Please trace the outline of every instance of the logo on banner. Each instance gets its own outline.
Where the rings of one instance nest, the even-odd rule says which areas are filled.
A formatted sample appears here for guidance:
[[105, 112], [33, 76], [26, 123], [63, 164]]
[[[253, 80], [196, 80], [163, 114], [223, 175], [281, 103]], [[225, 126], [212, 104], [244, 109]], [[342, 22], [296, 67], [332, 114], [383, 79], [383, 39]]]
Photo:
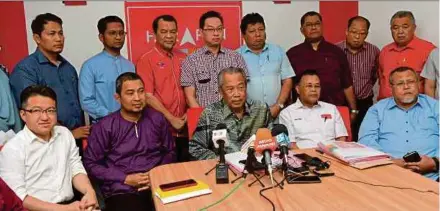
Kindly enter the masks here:
[[204, 45], [202, 37], [202, 32], [199, 26], [199, 19], [202, 14], [210, 10], [220, 12], [223, 18], [223, 23], [225, 28], [224, 33], [224, 39], [222, 46], [232, 49], [240, 48], [241, 38], [241, 33], [239, 27], [242, 15], [241, 12], [241, 2], [151, 2], [125, 2], [125, 8], [127, 20], [127, 43], [130, 61], [136, 62], [139, 57], [154, 47], [155, 43], [154, 31], [152, 27], [152, 23], [155, 18], [161, 15], [168, 14], [173, 16], [177, 19], [178, 30], [177, 41], [174, 48], [179, 49], [183, 52], [189, 54], [193, 52]]

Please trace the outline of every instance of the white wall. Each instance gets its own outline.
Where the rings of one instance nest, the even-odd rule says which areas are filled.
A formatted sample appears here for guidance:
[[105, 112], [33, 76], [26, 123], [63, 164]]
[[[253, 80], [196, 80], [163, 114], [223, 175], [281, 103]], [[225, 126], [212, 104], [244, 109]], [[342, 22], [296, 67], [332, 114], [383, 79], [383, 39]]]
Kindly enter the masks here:
[[415, 17], [417, 26], [416, 35], [423, 39], [427, 40], [438, 46], [439, 42], [439, 1], [365, 1], [359, 1], [359, 14], [369, 19], [371, 23], [370, 31], [367, 40], [381, 48], [385, 45], [393, 41], [390, 29], [390, 19], [394, 13], [400, 10], [407, 10], [411, 11]]
[[319, 11], [319, 1], [293, 1], [289, 4], [275, 4], [271, 1], [243, 1], [242, 5], [243, 16], [252, 12], [258, 12], [264, 17], [267, 30], [267, 36], [268, 42], [278, 44], [286, 50], [293, 46], [303, 42], [304, 38], [300, 31], [300, 18], [305, 13], [312, 10]]
[[[63, 21], [63, 28], [65, 36], [66, 37], [64, 50], [62, 54], [68, 61], [74, 65], [78, 73], [79, 73], [81, 66], [84, 61], [102, 50], [102, 43], [99, 41], [98, 36], [97, 23], [99, 19], [108, 15], [116, 15], [125, 20], [124, 3], [123, 1], [106, 2], [100, 1], [87, 1], [87, 6], [66, 6], [60, 1], [24, 1], [28, 44], [29, 46], [29, 52], [35, 52], [36, 45], [32, 38], [31, 23], [34, 18], [39, 14], [48, 12], [58, 15]], [[124, 56], [127, 56], [127, 50], [125, 46], [121, 52]]]

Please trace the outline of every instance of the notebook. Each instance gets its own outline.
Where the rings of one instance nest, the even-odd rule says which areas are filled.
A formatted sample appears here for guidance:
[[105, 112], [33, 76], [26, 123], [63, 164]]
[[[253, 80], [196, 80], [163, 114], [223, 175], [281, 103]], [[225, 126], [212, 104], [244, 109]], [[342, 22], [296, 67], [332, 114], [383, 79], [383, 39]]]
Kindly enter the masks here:
[[212, 191], [207, 184], [201, 181], [197, 180], [196, 179], [197, 185], [189, 187], [167, 191], [163, 191], [159, 188], [156, 190], [155, 195], [160, 199], [163, 204], [165, 204], [182, 200], [190, 198], [208, 194], [212, 193]]

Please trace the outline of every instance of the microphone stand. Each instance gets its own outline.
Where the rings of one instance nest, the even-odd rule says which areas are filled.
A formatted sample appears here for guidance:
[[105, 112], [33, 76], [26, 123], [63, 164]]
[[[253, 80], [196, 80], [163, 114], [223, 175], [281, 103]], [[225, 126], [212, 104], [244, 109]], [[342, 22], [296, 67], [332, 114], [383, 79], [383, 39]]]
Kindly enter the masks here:
[[[259, 177], [260, 175], [255, 172], [256, 168], [256, 166], [254, 166], [254, 164], [256, 165], [258, 162], [255, 156], [255, 150], [251, 147], [248, 148], [247, 156], [244, 169], [243, 170], [240, 177], [238, 177], [231, 182], [231, 184], [241, 178], [246, 179], [247, 175], [250, 174], [254, 176], [256, 180], [254, 181], [258, 181], [263, 188], [265, 187], [263, 183], [261, 181]], [[247, 185], [250, 187], [252, 184]]]
[[225, 159], [224, 142], [223, 140], [218, 140], [217, 142], [219, 146], [219, 163], [217, 164], [205, 173], [206, 177], [212, 171], [219, 165], [226, 165], [230, 171], [235, 175], [233, 176], [237, 176], [237, 175], [230, 166], [230, 165], [226, 163]]
[[[281, 188], [279, 189], [283, 189], [283, 184], [282, 184], [284, 180], [283, 179], [282, 183], [278, 182], [274, 177], [273, 179], [276, 184], [275, 187], [277, 187], [277, 186]], [[267, 167], [267, 166], [263, 161], [263, 165], [265, 166], [265, 174], [262, 176], [258, 178], [258, 180], [264, 177], [264, 176], [268, 176], [269, 174]], [[251, 186], [256, 182], [258, 181], [256, 180], [255, 180], [249, 184], [249, 188]], [[265, 160], [265, 159], [264, 155], [265, 156], [264, 154], [262, 159]]]

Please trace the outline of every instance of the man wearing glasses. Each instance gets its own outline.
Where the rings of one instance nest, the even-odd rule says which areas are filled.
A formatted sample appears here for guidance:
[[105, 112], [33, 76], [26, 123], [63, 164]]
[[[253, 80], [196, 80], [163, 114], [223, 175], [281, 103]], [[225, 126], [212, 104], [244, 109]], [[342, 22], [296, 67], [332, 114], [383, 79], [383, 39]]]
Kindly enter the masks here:
[[[323, 27], [322, 18], [320, 14], [314, 11], [311, 11], [304, 14], [301, 18], [301, 27], [300, 29], [305, 38], [304, 42], [288, 50], [287, 55], [296, 74], [299, 75], [307, 69], [312, 69], [316, 70], [321, 82], [322, 91], [320, 100], [337, 106], [348, 106], [351, 110], [351, 120], [354, 120], [358, 112], [352, 84], [353, 84], [350, 68], [346, 57], [342, 50], [336, 46], [326, 41], [323, 37]], [[297, 95], [293, 91], [294, 96]]]
[[349, 19], [348, 24], [348, 28], [346, 32], [346, 40], [337, 44], [337, 46], [343, 50], [347, 57], [352, 75], [353, 81], [353, 87], [356, 98], [356, 104], [359, 111], [355, 121], [352, 124], [353, 141], [358, 141], [358, 133], [360, 125], [367, 111], [373, 104], [373, 87], [375, 84], [377, 79], [378, 59], [380, 50], [376, 46], [364, 41], [367, 37], [370, 26], [369, 20], [361, 16], [356, 16]]
[[[25, 123], [24, 129], [18, 133], [14, 138], [7, 142], [0, 153], [0, 176], [23, 202], [24, 207], [29, 210], [90, 210], [97, 206], [97, 202], [94, 190], [91, 185], [86, 172], [82, 164], [74, 138], [69, 130], [62, 126], [57, 126], [57, 97], [54, 91], [47, 86], [33, 85], [24, 89], [20, 96], [21, 102], [20, 116]], [[77, 201], [74, 197], [73, 187], [84, 195]]]
[[82, 108], [89, 114], [94, 122], [111, 113], [119, 109], [121, 105], [114, 99], [115, 82], [117, 77], [121, 74], [127, 72], [134, 72], [135, 68], [133, 64], [119, 53], [124, 44], [125, 38], [124, 23], [118, 16], [106, 16], [98, 21], [99, 40], [103, 43], [104, 48], [102, 52], [87, 60], [82, 66], [79, 79], [79, 95]]
[[189, 107], [205, 107], [220, 100], [221, 96], [218, 90], [217, 74], [223, 69], [231, 67], [243, 68], [247, 74], [245, 62], [241, 55], [234, 51], [222, 47], [221, 44], [224, 38], [224, 31], [223, 18], [220, 13], [213, 11], [208, 11], [201, 16], [199, 22], [199, 26], [202, 31], [202, 37], [205, 43], [204, 47], [199, 49], [185, 59], [182, 64], [181, 85], [184, 89], [186, 100]]
[[[394, 159], [395, 164], [422, 174], [431, 179], [438, 180], [439, 163], [438, 159], [439, 147], [439, 118], [438, 101], [423, 94], [419, 94], [419, 78], [415, 70], [409, 67], [399, 67], [391, 71], [389, 78], [390, 88], [392, 92], [392, 97], [381, 100], [369, 109], [361, 125], [359, 135], [359, 142], [366, 145], [387, 153], [391, 155]], [[420, 162], [405, 162], [402, 158], [407, 152], [417, 151], [421, 158]]]

